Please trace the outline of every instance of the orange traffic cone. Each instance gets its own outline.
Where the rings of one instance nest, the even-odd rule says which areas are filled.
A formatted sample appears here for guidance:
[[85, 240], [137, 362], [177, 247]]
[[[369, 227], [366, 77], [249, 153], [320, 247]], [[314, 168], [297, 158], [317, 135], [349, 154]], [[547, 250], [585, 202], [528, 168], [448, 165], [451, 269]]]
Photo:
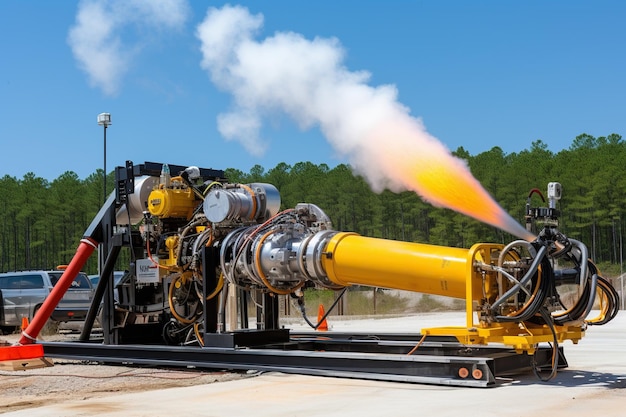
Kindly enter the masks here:
[[315, 330], [322, 331], [327, 331], [329, 330], [328, 325], [326, 318], [324, 318], [325, 314], [324, 308], [322, 304], [320, 304], [318, 310], [318, 316], [317, 320], [318, 322], [318, 326]]
[[28, 327], [29, 323], [29, 321], [27, 317], [22, 317], [21, 324], [21, 330], [23, 331]]

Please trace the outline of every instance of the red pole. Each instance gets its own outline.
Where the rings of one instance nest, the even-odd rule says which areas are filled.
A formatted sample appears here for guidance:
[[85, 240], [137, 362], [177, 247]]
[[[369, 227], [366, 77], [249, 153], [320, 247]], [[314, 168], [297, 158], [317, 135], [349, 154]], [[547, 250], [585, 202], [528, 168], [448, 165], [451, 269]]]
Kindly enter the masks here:
[[25, 345], [35, 343], [39, 333], [65, 293], [88, 259], [98, 245], [96, 241], [90, 238], [82, 238], [74, 256], [59, 280], [35, 315], [32, 321], [27, 328], [23, 330], [18, 344]]

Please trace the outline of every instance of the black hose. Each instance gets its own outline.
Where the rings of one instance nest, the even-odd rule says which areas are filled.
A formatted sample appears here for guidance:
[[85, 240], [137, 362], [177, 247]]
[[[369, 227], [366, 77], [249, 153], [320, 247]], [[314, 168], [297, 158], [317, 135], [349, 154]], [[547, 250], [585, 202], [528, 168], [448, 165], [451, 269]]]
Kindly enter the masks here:
[[496, 314], [496, 309], [509, 298], [519, 291], [523, 285], [525, 285], [534, 277], [539, 265], [543, 260], [545, 256], [547, 250], [545, 246], [542, 246], [538, 252], [529, 269], [519, 282], [512, 287], [504, 294], [497, 300], [495, 301], [491, 307], [492, 314]]
[[[581, 252], [578, 259], [571, 250], [562, 256], [568, 261], [574, 263], [575, 267], [573, 270], [563, 270], [561, 274], [563, 282], [570, 283], [574, 277], [578, 277], [577, 284], [583, 289], [581, 294], [573, 307], [567, 312], [555, 317], [555, 324], [562, 325], [571, 321], [575, 321], [584, 320], [592, 308], [595, 300], [598, 280], [597, 271], [593, 263], [588, 260], [588, 251], [585, 245], [574, 239], [569, 239], [574, 246]], [[559, 302], [564, 309], [566, 309], [559, 297]]]
[[318, 323], [314, 325], [307, 317], [305, 309], [304, 296], [299, 297], [292, 293], [292, 296], [297, 298], [298, 305], [301, 312], [303, 318], [309, 326], [315, 330], [319, 328], [320, 326], [336, 306], [346, 291], [348, 287], [344, 287], [339, 295], [333, 303], [325, 314], [319, 319]]
[[546, 308], [540, 308], [539, 313], [543, 319], [549, 327], [553, 336], [552, 353], [552, 362], [551, 371], [547, 378], [543, 378], [540, 374], [541, 371], [537, 365], [535, 360], [535, 356], [537, 352], [537, 349], [532, 359], [533, 368], [533, 372], [537, 378], [544, 382], [551, 380], [556, 375], [558, 367], [559, 356], [559, 352], [558, 339], [554, 325], [551, 315]]
[[606, 315], [603, 319], [596, 321], [591, 320], [586, 323], [592, 325], [602, 325], [607, 323], [616, 317], [619, 311], [620, 303], [620, 299], [619, 295], [615, 289], [610, 283], [609, 281], [602, 277], [598, 275], [598, 283], [599, 287], [604, 294], [607, 298], [609, 306], [608, 306]]
[[495, 320], [503, 322], [522, 322], [527, 321], [536, 316], [539, 311], [544, 305], [546, 297], [553, 291], [553, 278], [551, 274], [552, 269], [548, 258], [547, 257], [542, 260], [542, 267], [543, 265], [539, 286], [535, 292], [534, 298], [521, 314], [510, 316], [497, 316]]
[[[548, 292], [549, 292], [552, 280], [547, 276], [552, 269], [546, 256], [547, 248], [543, 245], [539, 250], [529, 269], [519, 282], [512, 287], [491, 305], [491, 311], [496, 321], [501, 322], [514, 322], [525, 321], [534, 316], [542, 305]], [[540, 264], [543, 264], [542, 275], [540, 282], [540, 287], [534, 291], [535, 295], [530, 305], [526, 307], [525, 312], [520, 315], [510, 316], [505, 316], [497, 315], [497, 309], [501, 304], [521, 290], [521, 287], [529, 283], [537, 276], [537, 272]]]
[[[569, 312], [560, 316], [556, 316], [554, 319], [557, 325], [563, 325], [568, 322], [580, 320], [584, 319], [586, 315], [585, 313], [588, 304], [587, 300], [589, 299], [591, 291], [590, 290], [590, 277], [585, 284], [583, 291], [581, 295], [574, 306], [570, 310]], [[561, 304], [564, 308], [566, 307]]]

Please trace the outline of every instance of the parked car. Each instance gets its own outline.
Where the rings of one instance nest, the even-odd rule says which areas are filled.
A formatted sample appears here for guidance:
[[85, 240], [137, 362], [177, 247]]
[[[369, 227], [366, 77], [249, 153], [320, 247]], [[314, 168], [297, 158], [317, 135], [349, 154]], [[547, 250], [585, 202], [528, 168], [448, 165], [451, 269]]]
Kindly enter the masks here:
[[[0, 278], [1, 303], [2, 313], [0, 317], [0, 330], [7, 332], [13, 331], [20, 326], [24, 317], [30, 321], [63, 274], [63, 270], [46, 271], [39, 270], [35, 271], [25, 271], [1, 273]], [[51, 315], [53, 321], [64, 322], [84, 319], [88, 313], [93, 295], [93, 286], [85, 273], [81, 272], [77, 275]]]
[[[119, 294], [117, 286], [121, 281], [127, 272], [125, 271], [113, 271], [114, 279], [114, 297], [115, 303], [119, 303]], [[89, 275], [88, 277], [94, 289], [94, 291], [100, 279], [100, 275], [94, 274], [96, 275]]]

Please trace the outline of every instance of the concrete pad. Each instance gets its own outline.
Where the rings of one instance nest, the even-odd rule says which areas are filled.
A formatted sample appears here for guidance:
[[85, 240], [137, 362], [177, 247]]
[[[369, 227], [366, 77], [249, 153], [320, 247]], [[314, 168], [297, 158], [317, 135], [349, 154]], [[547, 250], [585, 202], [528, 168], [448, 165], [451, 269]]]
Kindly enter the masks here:
[[[565, 344], [565, 353], [570, 366], [548, 382], [541, 382], [532, 373], [509, 379], [499, 379], [496, 387], [484, 389], [383, 382], [270, 373], [251, 378], [221, 383], [120, 395], [79, 401], [71, 401], [43, 407], [3, 414], [7, 416], [146, 416], [181, 415], [278, 417], [283, 416], [409, 416], [457, 416], [508, 417], [541, 414], [553, 417], [568, 416], [625, 416], [626, 396], [626, 315], [619, 316], [606, 326], [590, 327], [585, 338], [576, 346], [570, 343]], [[376, 320], [347, 320], [329, 319], [330, 328], [342, 331], [405, 331], [416, 332], [423, 327], [459, 324], [463, 316], [456, 313], [441, 314]]]

